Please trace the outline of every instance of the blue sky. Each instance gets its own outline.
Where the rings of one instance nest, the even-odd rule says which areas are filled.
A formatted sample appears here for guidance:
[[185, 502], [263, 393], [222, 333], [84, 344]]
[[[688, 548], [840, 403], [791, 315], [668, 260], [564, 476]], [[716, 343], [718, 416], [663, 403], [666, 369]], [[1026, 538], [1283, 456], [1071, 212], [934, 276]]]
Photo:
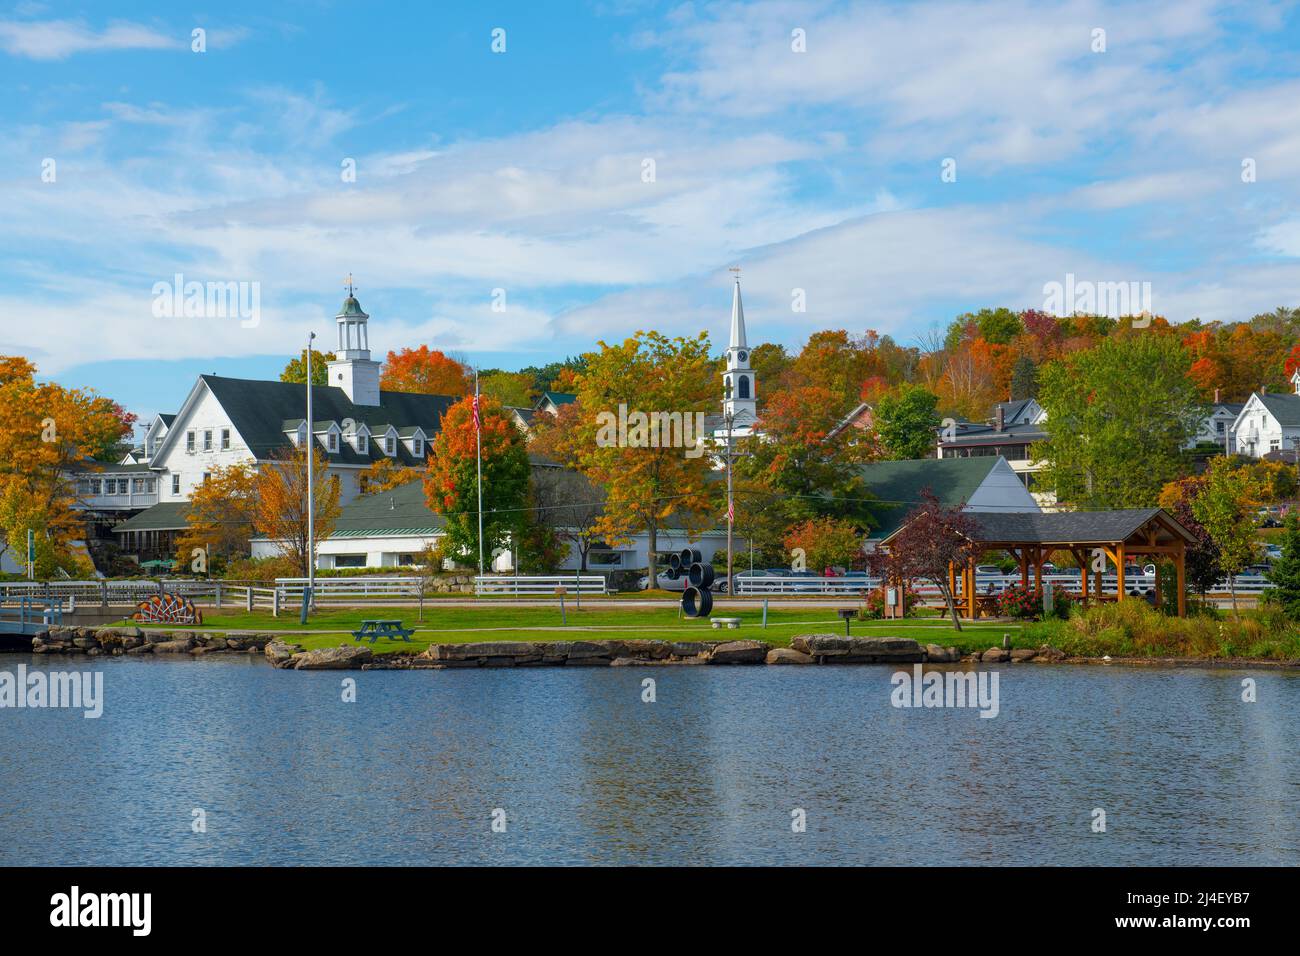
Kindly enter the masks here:
[[[354, 273], [376, 351], [426, 343], [486, 367], [539, 364], [645, 328], [725, 336], [730, 300], [728, 266], [742, 265], [751, 340], [798, 345], [816, 328], [875, 329], [909, 343], [961, 312], [986, 306], [1042, 307], [1046, 282], [1150, 281], [1155, 311], [1174, 319], [1238, 319], [1300, 301], [1300, 16], [1292, 4], [1144, 3], [660, 3], [611, 0], [588, 3], [228, 3], [189, 14], [162, 3], [0, 5], [0, 80], [7, 108], [0, 122], [0, 195], [8, 227], [0, 233], [0, 352], [25, 354], [61, 383], [94, 387], [143, 415], [177, 408], [198, 372], [272, 378], [314, 329], [329, 344], [346, 274]], [[186, 281], [255, 284], [260, 304], [255, 324], [235, 317], [157, 315], [154, 288], [180, 273]], [[205, 30], [206, 52], [192, 51], [193, 29]], [[505, 52], [493, 52], [493, 30], [505, 30]], [[956, 161], [956, 181], [940, 177], [947, 158]]]

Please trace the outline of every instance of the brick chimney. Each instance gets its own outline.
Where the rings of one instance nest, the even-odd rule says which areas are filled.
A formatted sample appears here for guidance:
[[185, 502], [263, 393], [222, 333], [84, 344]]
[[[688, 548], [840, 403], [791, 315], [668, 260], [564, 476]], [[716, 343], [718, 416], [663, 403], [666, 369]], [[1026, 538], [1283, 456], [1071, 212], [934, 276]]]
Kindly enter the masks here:
[[1263, 384], [1260, 388], [1260, 394], [1267, 394], [1268, 390], [1268, 386]]
[[1213, 400], [1216, 405], [1220, 403], [1220, 388], [1215, 388], [1214, 392], [1214, 396]]
[[999, 404], [996, 409], [996, 431], [1000, 433], [1004, 431], [1005, 423], [1005, 410], [1003, 405]]

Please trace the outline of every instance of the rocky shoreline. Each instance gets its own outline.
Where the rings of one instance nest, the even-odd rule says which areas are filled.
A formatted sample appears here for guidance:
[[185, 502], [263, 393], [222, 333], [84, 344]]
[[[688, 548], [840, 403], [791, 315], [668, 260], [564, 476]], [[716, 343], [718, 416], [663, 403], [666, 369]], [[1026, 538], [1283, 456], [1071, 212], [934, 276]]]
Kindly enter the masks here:
[[421, 653], [375, 655], [369, 646], [347, 642], [335, 647], [309, 650], [268, 633], [209, 633], [191, 630], [143, 630], [137, 627], [52, 627], [33, 639], [33, 654], [112, 655], [262, 655], [276, 668], [302, 670], [337, 669], [432, 669], [533, 666], [806, 665], [892, 663], [955, 663], [963, 661], [988, 663], [1061, 662], [1067, 657], [1055, 647], [1007, 650], [999, 647], [963, 656], [957, 649], [898, 637], [845, 637], [829, 634], [796, 635], [789, 647], [775, 648], [759, 640], [704, 641], [620, 640], [525, 642], [509, 641], [433, 644]]

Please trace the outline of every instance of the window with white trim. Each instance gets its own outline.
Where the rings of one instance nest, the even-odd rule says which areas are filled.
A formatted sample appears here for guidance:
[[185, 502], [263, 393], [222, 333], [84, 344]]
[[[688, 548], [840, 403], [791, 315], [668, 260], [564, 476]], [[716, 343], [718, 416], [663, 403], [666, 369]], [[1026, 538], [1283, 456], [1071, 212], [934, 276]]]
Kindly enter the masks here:
[[186, 434], [186, 449], [187, 453], [192, 454], [196, 452], [196, 432], [193, 430], [188, 430]]
[[206, 453], [212, 451], [213, 445], [213, 434], [212, 430], [205, 430], [203, 437], [203, 449]]
[[368, 440], [368, 436], [364, 434], [359, 434], [357, 437], [357, 451], [362, 454], [369, 454]]
[[334, 453], [338, 451], [338, 433], [330, 432], [327, 436], [327, 447], [330, 453]]
[[172, 475], [172, 495], [179, 495], [181, 492], [180, 488], [181, 484], [181, 475], [178, 473]]
[[231, 448], [230, 439], [230, 429], [226, 428], [221, 430], [221, 450], [227, 451]]
[[423, 440], [421, 437], [417, 436], [413, 439], [412, 445], [413, 455], [416, 457], [422, 457], [424, 453]]
[[396, 456], [396, 439], [391, 436], [386, 436], [384, 440], [384, 451], [387, 456]]

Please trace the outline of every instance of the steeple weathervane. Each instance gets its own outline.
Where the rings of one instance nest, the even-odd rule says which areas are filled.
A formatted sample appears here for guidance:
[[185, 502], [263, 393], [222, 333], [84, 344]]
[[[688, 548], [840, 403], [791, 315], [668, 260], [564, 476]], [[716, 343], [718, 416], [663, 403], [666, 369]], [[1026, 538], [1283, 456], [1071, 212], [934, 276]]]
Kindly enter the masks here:
[[354, 297], [354, 292], [353, 277], [350, 271], [346, 278], [346, 288], [348, 289], [349, 297]]

